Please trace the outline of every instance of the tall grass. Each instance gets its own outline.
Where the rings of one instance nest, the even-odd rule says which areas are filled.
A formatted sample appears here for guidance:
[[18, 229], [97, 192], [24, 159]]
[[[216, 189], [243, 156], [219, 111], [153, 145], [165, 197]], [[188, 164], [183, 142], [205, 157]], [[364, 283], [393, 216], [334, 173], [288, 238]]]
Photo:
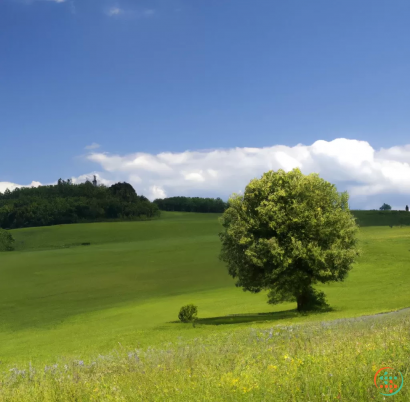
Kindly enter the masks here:
[[383, 400], [373, 382], [374, 373], [383, 366], [391, 366], [403, 373], [405, 387], [396, 395], [391, 397], [391, 401], [410, 401], [410, 387], [408, 383], [410, 340], [409, 326], [410, 316], [407, 311], [386, 315], [288, 326], [269, 326], [262, 324], [249, 328], [222, 331], [205, 337], [165, 344], [160, 348], [150, 348], [143, 350], [125, 350], [120, 348], [110, 355], [99, 356], [89, 361], [60, 361], [45, 367], [13, 367], [2, 371], [0, 383], [0, 401], [206, 401], [362, 401]]

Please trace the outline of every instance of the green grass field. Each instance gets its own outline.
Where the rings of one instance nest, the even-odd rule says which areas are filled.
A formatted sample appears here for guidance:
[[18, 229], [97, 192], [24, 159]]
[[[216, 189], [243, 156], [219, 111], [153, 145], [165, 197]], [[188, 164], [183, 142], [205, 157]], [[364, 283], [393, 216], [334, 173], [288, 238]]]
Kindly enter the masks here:
[[[360, 242], [363, 254], [344, 283], [322, 286], [334, 311], [304, 316], [296, 314], [294, 304], [289, 303], [274, 307], [267, 304], [265, 294], [254, 295], [237, 288], [218, 258], [220, 246], [218, 235], [220, 228], [216, 214], [174, 213], [163, 213], [163, 218], [153, 221], [83, 224], [13, 230], [17, 248], [16, 252], [0, 254], [0, 370], [7, 374], [10, 367], [26, 367], [29, 361], [36, 367], [63, 361], [88, 360], [117, 351], [121, 354], [137, 349], [145, 351], [147, 347], [166, 348], [168, 344], [195, 344], [195, 340], [227, 339], [231, 336], [241, 336], [253, 328], [262, 330], [279, 324], [286, 325], [335, 319], [395, 310], [410, 306], [410, 227], [365, 227], [360, 230]], [[188, 302], [198, 305], [200, 321], [196, 328], [176, 322], [179, 308]], [[141, 394], [141, 400], [167, 400], [154, 386], [148, 394]], [[38, 400], [92, 400], [92, 389], [90, 396], [73, 399], [54, 399], [40, 395]], [[214, 351], [222, 345], [218, 343], [209, 347]], [[248, 379], [245, 387], [251, 388], [252, 378]], [[401, 349], [396, 355], [403, 357]], [[377, 366], [378, 362], [375, 358], [372, 364]]]

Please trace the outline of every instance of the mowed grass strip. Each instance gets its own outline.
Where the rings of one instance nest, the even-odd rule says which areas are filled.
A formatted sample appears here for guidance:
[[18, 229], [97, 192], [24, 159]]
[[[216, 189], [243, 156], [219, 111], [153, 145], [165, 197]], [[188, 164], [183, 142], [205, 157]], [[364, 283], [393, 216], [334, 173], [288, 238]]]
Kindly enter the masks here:
[[[294, 311], [295, 305], [290, 303], [272, 307], [266, 303], [266, 295], [246, 293], [235, 287], [224, 266], [218, 259], [220, 244], [218, 236], [220, 228], [216, 214], [164, 213], [161, 219], [143, 222], [125, 222], [67, 225], [53, 227], [13, 230], [19, 251], [0, 254], [0, 360], [6, 365], [30, 361], [34, 364], [54, 361], [60, 357], [81, 358], [111, 351], [120, 345], [130, 349], [162, 344], [182, 337], [186, 339], [222, 333], [247, 326], [325, 320], [388, 311], [410, 306], [410, 228], [369, 227], [361, 229], [360, 234], [363, 255], [345, 282], [322, 287], [334, 311], [328, 313], [299, 316]], [[180, 306], [189, 303], [198, 304], [200, 321], [197, 329], [175, 322]], [[80, 243], [91, 243], [85, 247]]]

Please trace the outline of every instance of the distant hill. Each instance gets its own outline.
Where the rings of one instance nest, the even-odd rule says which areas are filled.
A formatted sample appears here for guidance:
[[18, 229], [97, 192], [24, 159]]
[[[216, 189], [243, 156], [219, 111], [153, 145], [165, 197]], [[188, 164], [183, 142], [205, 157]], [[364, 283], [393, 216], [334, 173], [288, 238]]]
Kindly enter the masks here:
[[393, 210], [389, 211], [371, 210], [351, 210], [351, 213], [356, 217], [358, 225], [363, 227], [368, 226], [393, 226], [410, 225], [410, 212]]
[[66, 181], [60, 179], [57, 185], [42, 186], [35, 188], [17, 188], [12, 191], [7, 190], [0, 194], [0, 228], [14, 228], [47, 226], [61, 224], [115, 220], [140, 220], [149, 219], [160, 215], [159, 207], [142, 195], [138, 196], [133, 187], [127, 183], [117, 183], [109, 187], [98, 185], [95, 178], [93, 183], [89, 182], [81, 184], [72, 184], [70, 180]]

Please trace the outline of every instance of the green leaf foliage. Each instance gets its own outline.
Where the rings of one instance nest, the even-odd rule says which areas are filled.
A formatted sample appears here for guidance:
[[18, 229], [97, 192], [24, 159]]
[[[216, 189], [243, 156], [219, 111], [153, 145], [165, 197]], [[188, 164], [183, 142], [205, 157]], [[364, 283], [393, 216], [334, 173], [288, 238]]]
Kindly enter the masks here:
[[218, 198], [214, 199], [215, 198], [188, 197], [168, 197], [170, 198], [158, 199], [152, 201], [158, 206], [160, 210], [169, 211], [193, 212], [214, 213], [221, 213], [225, 211], [227, 205], [222, 199]]
[[12, 236], [8, 231], [1, 229], [0, 230], [0, 252], [3, 251], [13, 251], [14, 249], [14, 245], [13, 247], [14, 242], [14, 238]]
[[220, 258], [227, 264], [229, 274], [236, 279], [236, 285], [244, 290], [256, 293], [262, 290], [269, 290], [269, 302], [274, 303], [297, 300], [298, 310], [302, 310], [315, 303], [326, 305], [324, 296], [312, 288], [314, 284], [342, 281], [346, 276], [359, 253], [357, 245], [357, 235], [358, 227], [348, 208], [348, 193], [338, 193], [335, 186], [320, 178], [317, 174], [303, 175], [298, 168], [287, 173], [283, 170], [266, 172], [260, 179], [253, 179], [247, 186], [243, 195], [233, 195], [229, 201], [229, 207], [220, 219], [224, 229], [220, 236], [222, 247]]
[[146, 197], [138, 195], [129, 183], [118, 183], [108, 187], [87, 182], [82, 184], [72, 184], [70, 180], [66, 181], [60, 179], [57, 185], [42, 186], [35, 188], [17, 188], [12, 191], [7, 190], [0, 194], [0, 228], [15, 228], [86, 222], [110, 220], [134, 220], [147, 219], [159, 216], [160, 211], [157, 205], [149, 201]]
[[193, 305], [194, 304], [191, 304], [181, 307], [178, 317], [181, 322], [192, 322], [196, 320], [197, 318], [197, 306]]

